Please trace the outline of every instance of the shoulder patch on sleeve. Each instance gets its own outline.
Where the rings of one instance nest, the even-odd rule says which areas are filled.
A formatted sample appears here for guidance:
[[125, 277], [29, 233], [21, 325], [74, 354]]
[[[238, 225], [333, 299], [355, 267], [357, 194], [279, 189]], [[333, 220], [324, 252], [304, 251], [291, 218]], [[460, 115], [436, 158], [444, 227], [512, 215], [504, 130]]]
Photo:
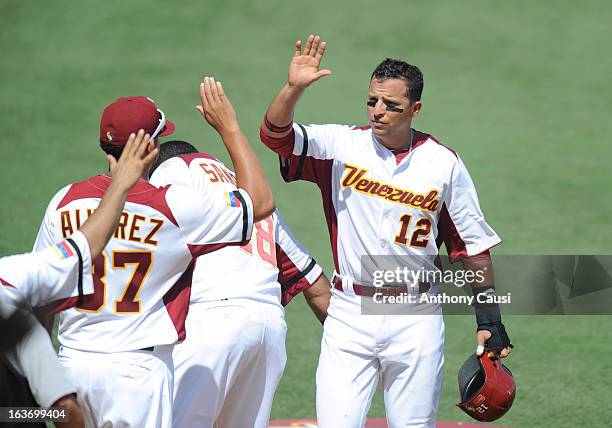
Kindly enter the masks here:
[[54, 248], [58, 254], [62, 259], [68, 258], [74, 256], [74, 254], [73, 250], [69, 244], [64, 240], [54, 245]]
[[230, 192], [226, 192], [225, 195], [226, 203], [228, 207], [240, 207], [242, 206], [240, 193], [237, 191], [232, 191]]

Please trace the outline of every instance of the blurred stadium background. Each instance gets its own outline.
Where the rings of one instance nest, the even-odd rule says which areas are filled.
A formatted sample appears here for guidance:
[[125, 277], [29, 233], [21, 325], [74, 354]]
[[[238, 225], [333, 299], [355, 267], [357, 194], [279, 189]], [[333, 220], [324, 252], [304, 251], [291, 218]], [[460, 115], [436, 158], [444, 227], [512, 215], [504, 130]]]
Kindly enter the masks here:
[[[105, 105], [122, 95], [146, 95], [153, 98], [178, 126], [173, 138], [187, 140], [229, 162], [222, 144], [195, 111], [198, 82], [206, 73], [222, 81], [238, 112], [242, 127], [258, 152], [275, 190], [277, 202], [293, 231], [331, 275], [332, 263], [319, 194], [312, 184], [283, 184], [278, 173], [276, 157], [258, 142], [258, 128], [268, 103], [284, 81], [294, 42], [314, 31], [329, 42], [324, 65], [334, 73], [308, 90], [298, 108], [297, 119], [305, 123], [365, 123], [365, 96], [371, 71], [383, 57], [398, 57], [420, 66], [425, 76], [424, 109], [414, 125], [457, 150], [473, 175], [487, 219], [505, 241], [492, 254], [610, 254], [612, 199], [609, 194], [612, 124], [612, 95], [609, 82], [612, 59], [607, 48], [611, 37], [612, 3], [602, 0], [532, 2], [523, 0], [511, 2], [479, 0], [422, 2], [403, 0], [377, 2], [358, 0], [287, 2], [278, 0], [157, 2], [140, 0], [127, 2], [0, 0], [0, 99], [1, 255], [30, 250], [49, 198], [62, 186], [106, 170], [105, 158], [97, 147], [99, 116]], [[518, 381], [518, 395], [513, 409], [499, 422], [512, 427], [541, 427], [610, 426], [612, 419], [610, 344], [612, 340], [612, 318], [601, 316], [507, 316], [506, 323], [516, 348], [508, 362]], [[314, 379], [321, 329], [300, 297], [286, 309], [289, 327], [287, 369], [274, 401], [273, 418], [314, 417]], [[474, 350], [474, 317], [447, 316], [446, 380], [438, 417], [442, 420], [469, 421], [457, 408], [456, 371], [466, 356]], [[378, 393], [369, 415], [381, 417], [385, 412]]]

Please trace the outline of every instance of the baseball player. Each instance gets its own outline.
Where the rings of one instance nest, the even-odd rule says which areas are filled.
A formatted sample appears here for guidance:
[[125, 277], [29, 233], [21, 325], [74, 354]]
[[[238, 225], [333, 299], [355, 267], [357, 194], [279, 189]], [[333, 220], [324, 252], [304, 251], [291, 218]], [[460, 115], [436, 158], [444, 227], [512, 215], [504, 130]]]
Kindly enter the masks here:
[[[285, 339], [287, 327], [284, 318], [283, 306], [302, 290], [321, 321], [325, 317], [330, 296], [330, 286], [321, 269], [288, 229], [277, 210], [269, 217], [257, 223], [250, 241], [242, 247], [229, 247], [198, 257], [193, 274], [190, 310], [186, 323], [187, 339], [173, 349], [174, 368], [174, 427], [226, 428], [243, 427], [267, 428], [274, 393], [283, 372], [286, 360]], [[169, 184], [191, 186], [199, 190], [208, 189], [226, 194], [236, 189], [234, 173], [212, 155], [200, 153], [187, 142], [173, 141], [161, 144], [158, 162], [162, 161], [151, 175], [150, 183], [160, 187]]]
[[[433, 307], [434, 315], [361, 315], [361, 300], [381, 296], [395, 296], [401, 293], [416, 295], [435, 292], [427, 283], [414, 287], [372, 287], [373, 272], [361, 262], [363, 257], [383, 255], [399, 264], [407, 256], [417, 256], [432, 266], [440, 244], [444, 242], [452, 261], [465, 259], [469, 268], [491, 268], [488, 250], [501, 241], [484, 219], [472, 180], [459, 156], [431, 136], [413, 129], [410, 125], [421, 109], [422, 74], [418, 68], [398, 60], [385, 60], [373, 71], [366, 100], [369, 126], [360, 128], [336, 125], [304, 125], [293, 123], [293, 115], [298, 99], [309, 85], [332, 72], [319, 67], [327, 44], [311, 34], [303, 50], [301, 40], [296, 43], [294, 56], [289, 67], [288, 80], [269, 107], [260, 131], [262, 141], [280, 156], [282, 176], [286, 181], [303, 180], [314, 182], [321, 189], [324, 210], [328, 224], [335, 267], [331, 304], [325, 324], [317, 376], [317, 415], [320, 428], [363, 427], [376, 385], [383, 388], [387, 419], [390, 427], [434, 427], [442, 380], [444, 326], [439, 305]], [[497, 305], [477, 308], [478, 346], [487, 345], [504, 355], [510, 351], [510, 342], [503, 326]], [[490, 273], [475, 292], [494, 292]]]
[[[207, 121], [220, 134], [235, 164], [238, 189], [226, 193], [200, 192], [181, 186], [155, 187], [141, 179], [130, 191], [115, 233], [100, 256], [93, 261], [94, 294], [85, 298], [83, 302], [61, 314], [59, 327], [60, 359], [77, 386], [79, 402], [83, 408], [88, 426], [170, 427], [172, 423], [172, 345], [185, 337], [184, 323], [188, 307], [192, 261], [198, 256], [218, 249], [229, 243], [244, 243], [250, 239], [254, 222], [270, 215], [274, 208], [273, 198], [257, 159], [240, 129], [234, 111], [219, 82], [207, 77], [200, 87], [201, 105], [197, 108]], [[100, 131], [100, 143], [103, 150], [112, 153], [121, 152], [128, 134], [135, 129], [144, 128], [154, 140], [173, 131], [174, 126], [149, 98], [141, 97], [124, 97], [110, 104], [103, 112]], [[43, 247], [78, 228], [88, 213], [96, 208], [102, 193], [111, 183], [110, 177], [99, 175], [82, 182], [67, 186], [56, 194], [49, 205], [35, 247]]]

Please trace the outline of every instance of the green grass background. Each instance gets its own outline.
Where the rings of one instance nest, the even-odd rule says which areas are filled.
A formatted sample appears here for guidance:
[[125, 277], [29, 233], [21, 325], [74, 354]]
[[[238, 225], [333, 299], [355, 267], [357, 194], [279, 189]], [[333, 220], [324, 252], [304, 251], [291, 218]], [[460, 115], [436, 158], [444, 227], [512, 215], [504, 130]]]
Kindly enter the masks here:
[[[279, 207], [297, 235], [331, 274], [332, 263], [319, 194], [314, 186], [300, 183], [289, 185], [280, 182], [276, 157], [258, 143], [258, 126], [269, 102], [283, 83], [295, 40], [316, 31], [329, 42], [324, 64], [334, 73], [311, 88], [301, 100], [296, 116], [302, 122], [364, 124], [365, 98], [370, 72], [383, 57], [400, 57], [421, 67], [425, 75], [424, 108], [414, 126], [434, 135], [460, 153], [476, 183], [484, 213], [505, 241], [493, 254], [610, 254], [612, 127], [612, 92], [609, 85], [612, 3], [603, 0], [569, 1], [440, 0], [435, 2], [392, 0], [380, 2], [358, 0], [294, 2], [273, 0], [235, 1], [70, 1], [0, 0], [0, 181], [1, 255], [29, 250], [49, 199], [62, 186], [105, 170], [105, 158], [97, 147], [99, 116], [105, 105], [122, 95], [146, 95], [154, 98], [178, 127], [174, 137], [187, 140], [229, 162], [222, 144], [194, 110], [199, 79], [207, 73], [221, 80], [236, 108], [244, 130], [256, 148], [271, 181]], [[508, 362], [518, 381], [518, 395], [513, 410], [500, 422], [511, 427], [603, 427], [612, 424], [611, 360], [612, 326], [611, 317], [506, 317], [506, 325], [517, 348]], [[287, 308], [289, 361], [273, 407], [273, 418], [314, 416], [314, 375], [322, 331], [301, 298]], [[469, 421], [457, 408], [456, 370], [473, 348], [473, 317], [447, 316], [446, 379], [438, 418]], [[370, 415], [383, 416], [382, 400], [377, 395]]]

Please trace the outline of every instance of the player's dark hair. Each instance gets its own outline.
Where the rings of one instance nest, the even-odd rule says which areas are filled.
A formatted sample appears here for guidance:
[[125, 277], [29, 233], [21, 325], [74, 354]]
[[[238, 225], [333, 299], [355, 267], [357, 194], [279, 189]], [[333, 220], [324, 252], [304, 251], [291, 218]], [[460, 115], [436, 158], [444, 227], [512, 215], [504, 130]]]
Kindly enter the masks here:
[[423, 87], [423, 77], [422, 73], [418, 67], [407, 63], [401, 60], [387, 58], [376, 67], [371, 76], [371, 80], [375, 78], [379, 80], [397, 79], [401, 79], [405, 81], [407, 88], [407, 95], [411, 103], [421, 99]]
[[102, 150], [106, 153], [111, 155], [117, 160], [119, 160], [125, 146], [124, 145], [120, 146], [117, 146], [106, 143], [102, 141], [100, 141], [100, 146]]
[[198, 151], [194, 146], [187, 142], [179, 140], [171, 140], [164, 143], [160, 145], [159, 150], [159, 155], [155, 162], [152, 165], [149, 171], [150, 175], [165, 161], [171, 158], [183, 155], [189, 154], [198, 153]]

